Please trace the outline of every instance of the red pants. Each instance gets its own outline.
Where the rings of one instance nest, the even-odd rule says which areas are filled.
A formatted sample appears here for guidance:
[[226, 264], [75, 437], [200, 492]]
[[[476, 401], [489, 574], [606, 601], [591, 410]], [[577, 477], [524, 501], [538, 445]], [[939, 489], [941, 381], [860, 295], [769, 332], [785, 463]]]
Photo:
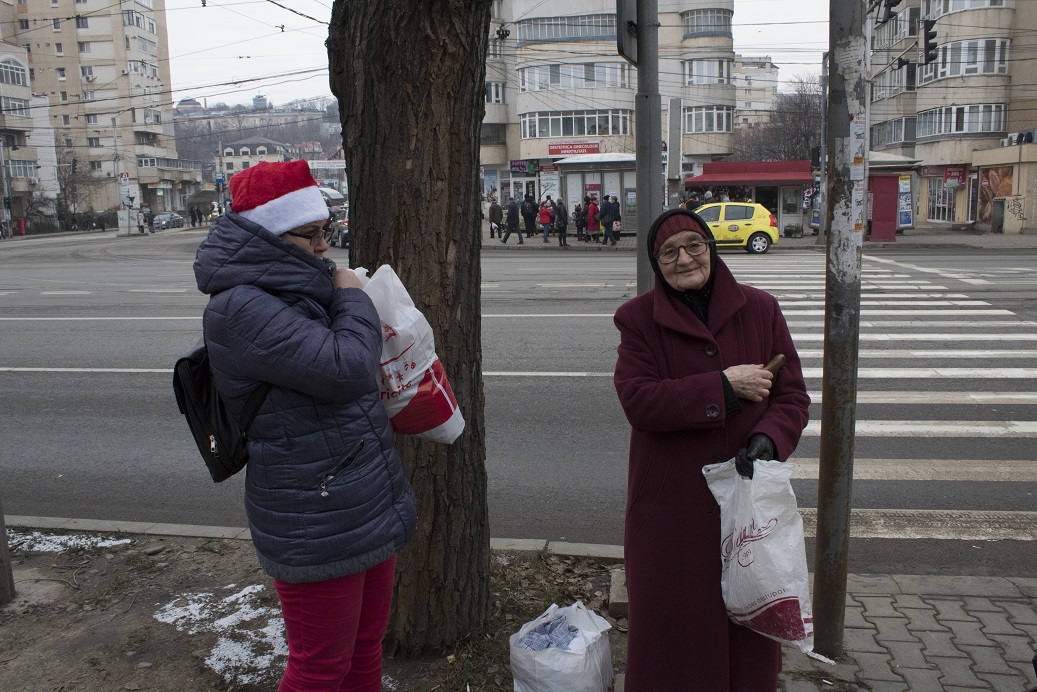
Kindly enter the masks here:
[[380, 692], [382, 673], [382, 639], [388, 624], [396, 560], [395, 556], [364, 572], [321, 582], [291, 584], [274, 580], [285, 622], [289, 656], [287, 667], [277, 692]]

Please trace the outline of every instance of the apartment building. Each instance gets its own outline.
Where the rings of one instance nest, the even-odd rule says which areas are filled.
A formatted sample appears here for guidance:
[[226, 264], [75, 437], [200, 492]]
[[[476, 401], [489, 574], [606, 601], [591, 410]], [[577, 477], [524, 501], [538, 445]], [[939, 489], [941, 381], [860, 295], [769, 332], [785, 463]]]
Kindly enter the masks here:
[[[144, 206], [156, 212], [185, 208], [186, 198], [200, 182], [200, 165], [177, 158], [173, 130], [170, 91], [169, 52], [164, 16], [164, 0], [124, 0], [115, 4], [107, 0], [0, 0], [0, 30], [3, 42], [24, 50], [29, 93], [46, 100], [55, 140], [58, 185], [76, 178], [76, 206], [79, 211], [101, 211], [117, 208], [131, 197], [133, 207]], [[5, 103], [2, 137], [18, 142], [25, 133], [10, 116]], [[15, 182], [31, 151], [27, 151], [18, 158], [5, 157]]]
[[[975, 223], [989, 228], [993, 214], [1006, 208], [1020, 210], [1003, 228], [1033, 226], [1037, 188], [1037, 145], [1024, 142], [1032, 141], [1037, 122], [1037, 77], [1037, 5], [1021, 0], [904, 0], [891, 20], [882, 23], [882, 7], [873, 14], [871, 126], [870, 146], [885, 162], [901, 161], [900, 177], [910, 177], [911, 208], [918, 221], [934, 223]], [[925, 20], [934, 21], [936, 59], [925, 63]]]
[[733, 84], [736, 96], [734, 117], [736, 127], [760, 125], [769, 122], [771, 113], [775, 108], [778, 92], [779, 69], [771, 60], [770, 56], [744, 56], [736, 54], [733, 65]]
[[[550, 4], [532, 0], [494, 0], [486, 68], [486, 105], [480, 153], [484, 194], [520, 197], [528, 193], [535, 198], [561, 195], [570, 208], [585, 197], [617, 196], [624, 206], [624, 220], [636, 217], [636, 188], [634, 175], [636, 70], [617, 54], [615, 0], [558, 0]], [[680, 121], [679, 137], [666, 143], [667, 155], [679, 157], [685, 165], [724, 158], [731, 153], [736, 100], [732, 74], [734, 61], [732, 30], [733, 0], [660, 0], [660, 90], [662, 97], [664, 138], [669, 131], [670, 103], [679, 104], [672, 115]]]

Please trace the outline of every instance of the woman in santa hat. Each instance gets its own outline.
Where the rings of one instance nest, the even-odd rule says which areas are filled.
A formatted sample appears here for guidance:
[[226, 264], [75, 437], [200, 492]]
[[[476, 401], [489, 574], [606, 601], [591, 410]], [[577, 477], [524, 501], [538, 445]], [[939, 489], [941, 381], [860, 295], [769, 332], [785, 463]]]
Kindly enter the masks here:
[[199, 248], [194, 266], [199, 290], [211, 296], [204, 313], [204, 330], [215, 384], [235, 416], [261, 382], [273, 384], [249, 431], [245, 503], [251, 534], [261, 567], [273, 578], [284, 616], [290, 658], [279, 691], [343, 690], [373, 692], [381, 690], [381, 641], [388, 623], [396, 555], [415, 530], [415, 502], [376, 383], [382, 344], [380, 319], [355, 274], [326, 259], [329, 211], [305, 161], [260, 163], [231, 177], [232, 210], [219, 218]]

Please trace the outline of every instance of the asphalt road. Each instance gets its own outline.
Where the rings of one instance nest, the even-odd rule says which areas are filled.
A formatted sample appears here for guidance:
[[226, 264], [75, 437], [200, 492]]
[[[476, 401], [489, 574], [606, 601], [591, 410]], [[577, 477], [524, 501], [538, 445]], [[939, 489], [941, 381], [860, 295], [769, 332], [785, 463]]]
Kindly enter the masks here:
[[[115, 238], [108, 233], [0, 243], [0, 494], [6, 514], [244, 526], [240, 476], [217, 486], [210, 482], [172, 397], [169, 371], [173, 362], [198, 339], [205, 298], [196, 291], [190, 262], [203, 233], [188, 229], [145, 237]], [[978, 252], [908, 252], [896, 250], [865, 256], [865, 300], [860, 389], [863, 396], [857, 408], [858, 422], [902, 421], [904, 431], [857, 432], [856, 457], [860, 460], [900, 460], [919, 472], [885, 471], [854, 482], [854, 508], [904, 511], [910, 516], [866, 539], [855, 540], [855, 571], [955, 570], [959, 573], [1036, 573], [1033, 544], [1007, 532], [1014, 540], [928, 540], [918, 527], [940, 510], [949, 512], [948, 531], [963, 521], [967, 531], [990, 512], [1033, 513], [1037, 507], [1032, 432], [931, 433], [935, 423], [1034, 423], [1033, 379], [1022, 375], [1035, 363], [1035, 341], [1013, 337], [1037, 332], [1037, 257]], [[610, 381], [618, 338], [610, 316], [635, 290], [633, 253], [523, 253], [486, 250], [483, 254], [483, 331], [489, 495], [492, 535], [621, 544], [629, 430]], [[778, 250], [759, 258], [736, 252], [723, 254], [738, 276], [779, 295], [807, 368], [820, 369], [824, 257], [817, 253]], [[801, 508], [816, 507], [817, 482], [806, 477], [793, 481]], [[954, 394], [974, 392], [1016, 393], [1014, 400], [977, 403]], [[807, 432], [795, 457], [809, 462], [818, 458], [818, 437]], [[905, 373], [904, 368], [935, 367], [969, 370], [952, 376]], [[1008, 517], [1035, 536], [1032, 515]], [[820, 374], [807, 380], [811, 392], [821, 392]], [[328, 254], [345, 263], [345, 251], [334, 247]], [[813, 404], [811, 418], [820, 418], [820, 405]]]

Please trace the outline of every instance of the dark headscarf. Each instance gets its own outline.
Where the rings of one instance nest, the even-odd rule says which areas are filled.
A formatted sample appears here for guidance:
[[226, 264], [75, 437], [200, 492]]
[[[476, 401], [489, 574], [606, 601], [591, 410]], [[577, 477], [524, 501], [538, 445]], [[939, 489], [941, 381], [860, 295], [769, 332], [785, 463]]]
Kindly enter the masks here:
[[714, 240], [708, 225], [697, 213], [681, 208], [664, 211], [651, 226], [647, 239], [647, 245], [650, 263], [663, 288], [685, 305], [705, 324], [708, 320], [708, 313], [715, 274], [714, 270], [718, 260], [715, 243], [709, 245], [709, 262], [710, 272], [706, 282], [702, 288], [683, 291], [675, 290], [666, 280], [655, 256], [659, 248], [668, 237], [682, 231], [693, 231], [702, 235], [705, 240]]

